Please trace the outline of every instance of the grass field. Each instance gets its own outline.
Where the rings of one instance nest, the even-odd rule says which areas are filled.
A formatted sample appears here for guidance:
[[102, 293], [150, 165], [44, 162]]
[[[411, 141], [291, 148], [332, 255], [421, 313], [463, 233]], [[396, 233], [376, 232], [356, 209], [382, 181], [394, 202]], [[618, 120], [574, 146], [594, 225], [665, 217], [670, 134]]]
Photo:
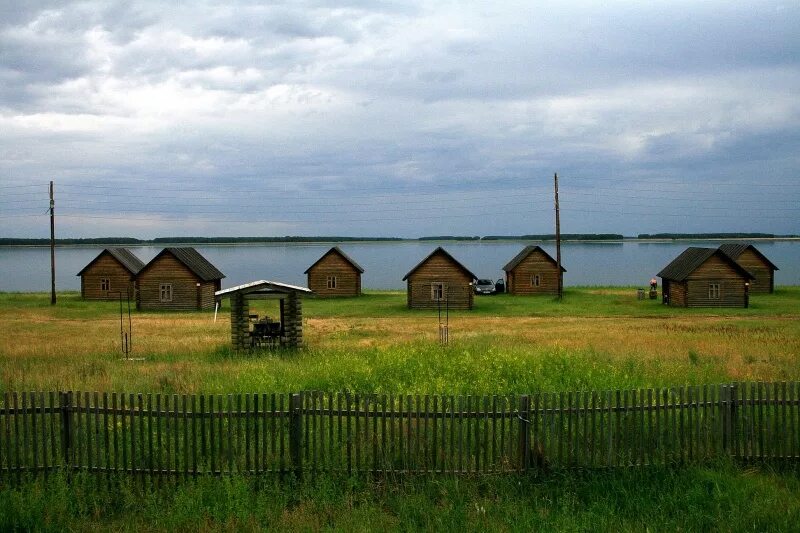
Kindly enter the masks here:
[[[581, 288], [568, 290], [562, 303], [546, 297], [527, 298], [502, 296], [476, 298], [475, 310], [450, 313], [450, 345], [439, 347], [437, 313], [406, 310], [404, 292], [374, 292], [356, 300], [306, 300], [304, 307], [306, 350], [241, 356], [230, 352], [227, 308], [214, 324], [213, 313], [133, 313], [133, 355], [142, 361], [120, 361], [118, 303], [83, 302], [75, 293], [60, 294], [58, 305], [51, 308], [47, 294], [0, 294], [0, 390], [84, 390], [167, 393], [284, 392], [305, 389], [331, 391], [472, 394], [602, 389], [760, 380], [800, 380], [800, 288], [791, 287], [770, 296], [751, 297], [751, 309], [673, 309], [651, 300], [638, 301], [634, 288]], [[90, 478], [67, 481], [57, 478], [7, 485], [0, 479], [0, 529], [159, 530], [454, 530], [728, 530], [787, 531], [800, 523], [800, 477], [796, 468], [777, 470], [717, 464], [690, 468], [544, 473], [535, 478], [511, 476], [478, 479], [420, 478], [373, 481], [325, 478], [300, 484], [217, 479], [188, 482], [177, 487], [143, 491], [127, 479], [109, 489]], [[257, 313], [276, 314], [276, 305], [260, 302]]]
[[[672, 309], [652, 300], [637, 301], [634, 289], [585, 288], [568, 290], [562, 303], [547, 297], [532, 298], [501, 296], [476, 298], [476, 310], [450, 313], [450, 346], [439, 346], [437, 312], [406, 310], [403, 292], [370, 293], [361, 298], [341, 300], [306, 300], [304, 311], [306, 349], [298, 353], [280, 351], [250, 356], [230, 352], [228, 312], [224, 308], [215, 324], [212, 312], [133, 313], [133, 354], [144, 361], [121, 361], [118, 303], [80, 301], [78, 294], [62, 294], [54, 308], [45, 294], [0, 294], [0, 390], [44, 390], [59, 389], [174, 393], [285, 392], [302, 389], [333, 391], [425, 393], [505, 393], [597, 389], [723, 382], [734, 380], [788, 380], [800, 378], [800, 288], [780, 289], [775, 295], [754, 297], [750, 309]], [[276, 314], [276, 303], [259, 302], [259, 314]]]

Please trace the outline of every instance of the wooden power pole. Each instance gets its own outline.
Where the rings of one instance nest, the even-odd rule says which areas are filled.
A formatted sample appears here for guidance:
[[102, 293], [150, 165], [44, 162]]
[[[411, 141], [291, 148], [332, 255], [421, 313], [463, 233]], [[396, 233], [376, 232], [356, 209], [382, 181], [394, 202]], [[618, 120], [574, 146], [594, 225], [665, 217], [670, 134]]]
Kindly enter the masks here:
[[555, 208], [555, 226], [556, 248], [558, 295], [559, 300], [561, 300], [563, 295], [563, 279], [561, 267], [561, 248], [560, 225], [560, 212], [559, 203], [558, 180], [557, 173], [554, 173]]
[[54, 218], [54, 185], [53, 181], [50, 181], [49, 189], [50, 207], [50, 241], [51, 263], [51, 305], [56, 305], [55, 275], [55, 238], [54, 231], [55, 227]]

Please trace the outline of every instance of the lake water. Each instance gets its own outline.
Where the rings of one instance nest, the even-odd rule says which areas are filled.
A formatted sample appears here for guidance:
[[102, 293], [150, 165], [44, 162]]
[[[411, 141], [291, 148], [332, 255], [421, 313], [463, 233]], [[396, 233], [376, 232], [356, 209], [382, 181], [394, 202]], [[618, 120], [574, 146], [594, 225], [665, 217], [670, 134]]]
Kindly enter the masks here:
[[[404, 289], [403, 276], [437, 246], [441, 245], [480, 278], [498, 279], [503, 276], [502, 267], [528, 243], [511, 241], [495, 242], [410, 242], [346, 243], [339, 246], [365, 269], [361, 283], [365, 289]], [[717, 247], [720, 241], [688, 242], [644, 242], [627, 241], [614, 243], [562, 243], [562, 260], [567, 271], [564, 280], [566, 286], [605, 285], [645, 286], [652, 277], [688, 246]], [[227, 245], [199, 246], [194, 247], [224, 273], [223, 288], [260, 279], [266, 279], [301, 285], [306, 285], [305, 270], [330, 248], [331, 244], [290, 244]], [[0, 292], [50, 291], [50, 257], [48, 247], [0, 247]], [[56, 290], [80, 290], [80, 281], [76, 274], [102, 250], [102, 246], [73, 246], [56, 248]], [[776, 285], [800, 285], [800, 241], [770, 241], [755, 243], [758, 249], [780, 268], [776, 276]], [[146, 263], [163, 248], [154, 246], [130, 247], [135, 254]], [[555, 258], [555, 244], [547, 243], [541, 246]]]

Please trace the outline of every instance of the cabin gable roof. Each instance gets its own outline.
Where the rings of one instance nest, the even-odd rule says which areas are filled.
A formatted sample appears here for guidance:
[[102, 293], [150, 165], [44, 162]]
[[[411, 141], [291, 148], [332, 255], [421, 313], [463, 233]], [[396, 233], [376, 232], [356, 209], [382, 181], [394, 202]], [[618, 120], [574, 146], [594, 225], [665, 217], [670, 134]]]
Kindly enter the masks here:
[[402, 281], [406, 281], [410, 276], [430, 259], [434, 256], [438, 254], [443, 256], [470, 277], [470, 279], [477, 279], [477, 277], [468, 269], [445, 250], [441, 247], [438, 247], [427, 256], [409, 271], [402, 279]]
[[[555, 266], [557, 266], [557, 261], [538, 245], [529, 245], [524, 248], [508, 263], [502, 268], [506, 272], [512, 271], [515, 268], [525, 259], [531, 254], [538, 250]], [[561, 272], [567, 272], [565, 268], [561, 264]]]
[[776, 266], [754, 246], [752, 244], [740, 243], [727, 243], [720, 246], [719, 249], [722, 253], [726, 255], [735, 261], [746, 251], [749, 249], [754, 252], [757, 256], [773, 270], [778, 270], [780, 269]]
[[337, 254], [343, 258], [347, 262], [351, 265], [360, 273], [364, 273], [364, 269], [357, 263], [340, 249], [338, 246], [334, 246], [324, 254], [307, 269], [304, 273], [307, 274], [316, 266], [321, 262], [327, 257], [332, 254]]
[[711, 248], [689, 247], [664, 268], [657, 275], [663, 279], [679, 282], [685, 281], [692, 273], [710, 258], [715, 255], [721, 258], [747, 279], [755, 279], [753, 275], [745, 269], [734, 260], [718, 249]]
[[106, 248], [84, 267], [81, 271], [77, 273], [77, 276], [81, 276], [104, 255], [107, 254], [113, 258], [124, 268], [131, 274], [135, 276], [144, 268], [145, 264], [127, 248], [122, 248], [112, 247], [110, 248]]
[[193, 247], [172, 247], [164, 249], [142, 268], [141, 273], [152, 267], [160, 258], [166, 254], [170, 254], [187, 268], [201, 280], [207, 282], [221, 279], [226, 276], [214, 266]]

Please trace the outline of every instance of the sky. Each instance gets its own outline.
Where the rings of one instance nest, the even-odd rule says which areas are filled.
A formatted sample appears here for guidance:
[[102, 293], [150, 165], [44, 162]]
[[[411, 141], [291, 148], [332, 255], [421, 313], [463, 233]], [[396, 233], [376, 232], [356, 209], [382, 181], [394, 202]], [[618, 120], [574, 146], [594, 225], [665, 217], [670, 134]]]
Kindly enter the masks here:
[[794, 1], [469, 2], [363, 1], [219, 2], [97, 1], [61, 2], [0, 0], [0, 237], [49, 237], [48, 182], [54, 181], [57, 237], [281, 236], [286, 235], [391, 236], [552, 234], [554, 230], [554, 174], [558, 172], [562, 233], [741, 232], [800, 234], [800, 3]]

